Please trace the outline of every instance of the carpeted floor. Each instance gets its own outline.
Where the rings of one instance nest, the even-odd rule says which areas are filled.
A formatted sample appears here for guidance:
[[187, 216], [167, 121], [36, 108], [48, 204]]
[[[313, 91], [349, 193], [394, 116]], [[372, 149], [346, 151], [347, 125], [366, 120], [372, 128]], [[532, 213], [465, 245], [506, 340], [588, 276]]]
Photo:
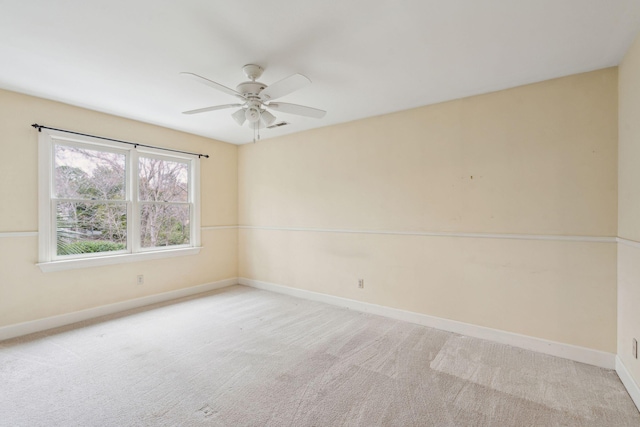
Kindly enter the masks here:
[[614, 372], [515, 348], [375, 316], [240, 286], [236, 286], [201, 296], [158, 305], [0, 343], [0, 426], [17, 426], [447, 426], [640, 426], [640, 415]]

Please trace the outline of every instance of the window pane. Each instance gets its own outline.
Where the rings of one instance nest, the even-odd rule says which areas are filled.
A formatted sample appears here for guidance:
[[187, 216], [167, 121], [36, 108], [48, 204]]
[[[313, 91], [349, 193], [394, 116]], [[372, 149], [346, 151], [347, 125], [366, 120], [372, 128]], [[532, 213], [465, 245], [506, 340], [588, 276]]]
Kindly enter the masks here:
[[95, 199], [106, 200], [125, 200], [125, 155], [123, 154], [55, 144], [54, 148], [55, 166], [55, 189], [54, 193], [56, 198]]
[[185, 162], [162, 160], [154, 158], [144, 157], [139, 157], [139, 200], [144, 201], [169, 202], [188, 202], [189, 199], [188, 194], [188, 164]]
[[126, 203], [60, 202], [56, 202], [57, 231], [57, 255], [67, 255], [100, 252], [116, 251], [126, 249]]
[[190, 238], [189, 234], [190, 212], [189, 205], [159, 204], [150, 203], [141, 205], [141, 228], [140, 233], [141, 247], [145, 248], [176, 245], [189, 244]]

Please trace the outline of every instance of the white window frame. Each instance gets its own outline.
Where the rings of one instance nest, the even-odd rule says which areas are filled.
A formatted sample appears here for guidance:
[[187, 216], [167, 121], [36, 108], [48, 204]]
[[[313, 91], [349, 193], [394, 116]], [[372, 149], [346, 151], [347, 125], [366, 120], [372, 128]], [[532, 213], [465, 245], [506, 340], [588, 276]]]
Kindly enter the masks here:
[[[164, 150], [129, 145], [86, 136], [80, 136], [52, 130], [42, 129], [39, 135], [39, 259], [38, 265], [43, 272], [125, 263], [154, 259], [198, 254], [200, 250], [200, 187], [199, 156], [177, 153], [168, 154]], [[127, 246], [126, 250], [93, 254], [82, 254], [75, 256], [57, 256], [56, 241], [57, 225], [53, 207], [54, 175], [55, 171], [53, 146], [57, 142], [67, 145], [126, 154], [126, 191], [127, 217]], [[190, 244], [166, 247], [140, 248], [140, 221], [138, 193], [138, 166], [139, 156], [150, 157], [163, 160], [185, 162], [189, 168], [189, 183], [190, 225]]]

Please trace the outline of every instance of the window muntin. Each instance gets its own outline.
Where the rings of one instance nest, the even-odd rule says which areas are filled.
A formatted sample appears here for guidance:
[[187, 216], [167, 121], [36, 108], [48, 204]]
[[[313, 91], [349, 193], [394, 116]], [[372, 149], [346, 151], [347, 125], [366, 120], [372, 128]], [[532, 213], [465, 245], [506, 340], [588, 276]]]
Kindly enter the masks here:
[[[133, 256], [138, 259], [147, 251], [160, 255], [168, 250], [166, 256], [180, 255], [180, 249], [189, 249], [190, 253], [199, 246], [198, 178], [199, 162], [196, 156], [166, 154], [161, 150], [133, 148], [116, 143], [105, 142], [89, 137], [68, 137], [55, 131], [42, 132], [40, 139], [40, 167], [42, 171], [40, 182], [40, 265], [57, 261], [81, 260], [86, 258], [103, 259], [112, 255]], [[127, 261], [120, 257], [107, 263]], [[97, 265], [93, 260], [90, 265]]]

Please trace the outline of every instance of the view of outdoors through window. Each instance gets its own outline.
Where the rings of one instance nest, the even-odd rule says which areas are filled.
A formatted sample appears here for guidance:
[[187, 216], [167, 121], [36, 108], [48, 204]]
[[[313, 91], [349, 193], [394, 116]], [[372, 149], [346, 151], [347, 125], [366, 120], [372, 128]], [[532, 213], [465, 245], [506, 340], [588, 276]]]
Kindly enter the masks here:
[[54, 196], [56, 200], [57, 238], [57, 255], [65, 255], [122, 250], [126, 248], [127, 217], [126, 212], [126, 156], [122, 154], [61, 145], [55, 145], [55, 167]]
[[[53, 200], [55, 205], [56, 224], [57, 255], [68, 255], [127, 250], [127, 220], [127, 188], [127, 159], [126, 154], [67, 145], [55, 144], [54, 149], [55, 176]], [[139, 230], [140, 246], [144, 248], [188, 244], [190, 220], [189, 189], [189, 163], [141, 156], [138, 163], [138, 189], [140, 222], [133, 229]]]
[[140, 157], [138, 168], [140, 212], [140, 244], [142, 248], [174, 245], [189, 244], [190, 207], [189, 203], [188, 182], [189, 170], [187, 162], [171, 161], [148, 157]]

